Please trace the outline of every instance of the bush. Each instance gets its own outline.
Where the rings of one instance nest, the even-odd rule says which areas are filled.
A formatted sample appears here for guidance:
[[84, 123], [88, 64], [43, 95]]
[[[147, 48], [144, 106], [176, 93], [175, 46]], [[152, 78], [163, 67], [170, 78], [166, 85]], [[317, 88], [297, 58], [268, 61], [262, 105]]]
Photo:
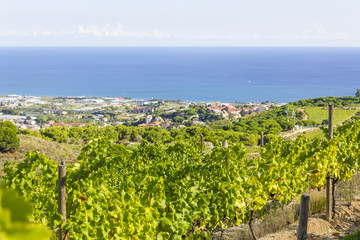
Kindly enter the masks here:
[[20, 140], [17, 136], [17, 129], [15, 125], [10, 122], [0, 122], [0, 151], [3, 152], [12, 152], [12, 153], [18, 150], [20, 146]]
[[353, 234], [347, 235], [342, 239], [345, 240], [356, 240], [360, 239], [360, 230], [358, 230]]
[[256, 136], [253, 134], [249, 134], [245, 133], [243, 134], [239, 134], [239, 137], [240, 141], [244, 143], [245, 145], [250, 146], [256, 146], [258, 144], [258, 140]]

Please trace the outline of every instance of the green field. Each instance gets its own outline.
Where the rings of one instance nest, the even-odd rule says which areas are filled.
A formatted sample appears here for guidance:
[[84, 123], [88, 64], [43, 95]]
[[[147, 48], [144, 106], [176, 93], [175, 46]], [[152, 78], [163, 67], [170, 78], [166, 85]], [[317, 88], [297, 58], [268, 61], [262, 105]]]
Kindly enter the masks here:
[[[309, 115], [309, 120], [312, 120], [320, 124], [324, 121], [322, 120], [328, 119], [328, 108], [318, 107], [308, 107], [304, 108], [305, 112]], [[353, 116], [359, 110], [353, 109], [334, 109], [334, 124], [336, 124], [340, 123]]]

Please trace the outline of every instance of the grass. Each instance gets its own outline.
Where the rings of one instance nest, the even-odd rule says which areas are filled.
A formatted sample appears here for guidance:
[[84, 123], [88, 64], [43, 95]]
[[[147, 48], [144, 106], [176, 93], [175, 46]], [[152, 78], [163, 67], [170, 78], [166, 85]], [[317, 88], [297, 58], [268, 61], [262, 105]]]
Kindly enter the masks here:
[[339, 197], [341, 197], [346, 203], [346, 204], [350, 206], [352, 202], [355, 198], [355, 196], [359, 195], [360, 191], [359, 189], [360, 187], [360, 174], [358, 173], [354, 175], [354, 176], [351, 180], [343, 182], [338, 183], [336, 187], [336, 191]]
[[[279, 231], [289, 226], [299, 219], [300, 205], [299, 201], [296, 199], [287, 205], [283, 205], [275, 202], [267, 204], [265, 208], [265, 212], [262, 218], [257, 219], [254, 225], [254, 230], [257, 237], [263, 237], [270, 233], [274, 233]], [[322, 213], [326, 210], [326, 193], [324, 189], [320, 191], [313, 189], [315, 190], [310, 190], [303, 194], [310, 196], [310, 201], [309, 210], [311, 215]], [[227, 240], [233, 239], [246, 240], [250, 240], [252, 239], [248, 225], [243, 224], [228, 232], [226, 231], [217, 233], [213, 237], [214, 240]]]
[[[329, 112], [328, 108], [316, 107], [308, 107], [304, 108], [305, 112], [309, 115], [309, 120], [312, 120], [320, 124], [324, 121], [322, 120], [328, 120]], [[334, 124], [338, 124], [346, 120], [355, 115], [358, 110], [356, 109], [334, 109]]]
[[14, 153], [0, 153], [0, 169], [1, 169], [5, 161], [21, 161], [25, 159], [25, 153], [33, 150], [39, 153], [42, 153], [49, 157], [57, 162], [64, 160], [68, 163], [75, 162], [81, 150], [81, 146], [77, 146], [68, 144], [59, 143], [52, 141], [32, 136], [24, 135], [19, 135], [20, 141], [20, 146], [19, 150]]
[[310, 199], [309, 210], [310, 215], [313, 215], [327, 211], [326, 210], [326, 192], [324, 189], [320, 191], [316, 190], [318, 189], [312, 189], [314, 190], [309, 190]]

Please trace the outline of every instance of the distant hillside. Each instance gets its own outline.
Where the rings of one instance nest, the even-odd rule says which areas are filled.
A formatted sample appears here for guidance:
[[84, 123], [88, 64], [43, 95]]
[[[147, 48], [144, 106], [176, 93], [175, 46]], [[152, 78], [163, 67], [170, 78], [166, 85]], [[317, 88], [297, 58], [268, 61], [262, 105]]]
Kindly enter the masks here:
[[360, 103], [360, 98], [358, 97], [353, 97], [350, 96], [346, 97], [321, 97], [317, 98], [305, 99], [294, 102], [290, 102], [289, 104], [302, 107], [308, 106], [306, 107], [322, 107], [326, 106], [330, 104], [334, 104], [336, 107], [345, 106], [350, 106], [359, 105]]
[[42, 153], [58, 162], [61, 160], [65, 160], [71, 162], [75, 161], [80, 153], [81, 147], [68, 144], [64, 144], [32, 136], [24, 135], [19, 135], [20, 141], [20, 147], [18, 151], [14, 153], [0, 153], [0, 157], [1, 169], [3, 164], [6, 160], [13, 161], [20, 161], [25, 159], [25, 153], [33, 150]]

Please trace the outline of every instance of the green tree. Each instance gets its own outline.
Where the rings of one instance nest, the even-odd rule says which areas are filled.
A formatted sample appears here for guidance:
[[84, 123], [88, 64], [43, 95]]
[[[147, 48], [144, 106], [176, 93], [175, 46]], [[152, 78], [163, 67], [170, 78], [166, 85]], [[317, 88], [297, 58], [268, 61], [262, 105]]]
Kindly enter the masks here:
[[182, 123], [185, 119], [184, 118], [180, 116], [177, 116], [173, 118], [173, 121], [178, 123]]
[[4, 114], [15, 115], [19, 115], [20, 114], [18, 110], [8, 108], [4, 108], [3, 110], [2, 108], [2, 113]]
[[15, 125], [10, 122], [6, 121], [4, 122], [0, 122], [0, 151], [5, 152], [14, 152], [18, 150], [20, 146], [20, 140], [17, 136], [17, 129]]
[[360, 97], [360, 89], [357, 89], [356, 96], [356, 97]]

